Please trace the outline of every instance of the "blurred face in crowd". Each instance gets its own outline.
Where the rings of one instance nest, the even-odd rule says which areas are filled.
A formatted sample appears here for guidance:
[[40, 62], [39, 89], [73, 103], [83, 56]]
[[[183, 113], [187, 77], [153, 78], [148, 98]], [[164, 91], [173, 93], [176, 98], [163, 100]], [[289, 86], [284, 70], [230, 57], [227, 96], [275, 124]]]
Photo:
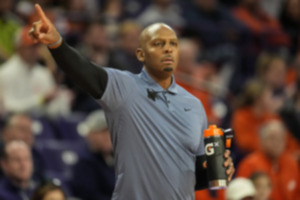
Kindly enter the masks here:
[[9, 142], [15, 140], [20, 140], [25, 142], [28, 146], [32, 147], [34, 142], [34, 136], [32, 130], [32, 122], [30, 118], [28, 116], [24, 115], [16, 115], [11, 117], [8, 123], [8, 125], [5, 129], [3, 133], [3, 138], [4, 142]]
[[22, 45], [17, 48], [17, 51], [21, 58], [30, 66], [36, 64], [39, 58], [39, 50], [40, 46], [39, 44], [35, 44], [33, 45]]
[[46, 194], [42, 200], [65, 200], [64, 194], [63, 194], [61, 190], [54, 190], [50, 191]]
[[139, 45], [138, 43], [138, 39], [141, 32], [141, 28], [138, 25], [134, 24], [127, 24], [129, 25], [124, 25], [123, 30], [120, 37], [120, 45], [122, 49], [133, 55], [135, 55], [135, 52]]
[[273, 95], [272, 91], [270, 87], [265, 86], [265, 87], [262, 88], [261, 94], [259, 94], [259, 95], [255, 100], [255, 106], [263, 110], [271, 110], [273, 109], [269, 107], [273, 105], [272, 95]]
[[147, 71], [154, 79], [159, 80], [163, 80], [171, 77], [177, 67], [179, 54], [178, 39], [175, 32], [168, 26], [163, 24], [157, 23], [146, 28], [141, 34], [139, 42], [140, 46], [137, 50], [137, 56], [139, 60], [143, 63]]
[[191, 40], [186, 39], [182, 39], [181, 41], [180, 39], [180, 43], [179, 50], [180, 48], [179, 62], [178, 69], [183, 72], [190, 74], [194, 72], [196, 66], [195, 65], [197, 57], [198, 49], [197, 43], [196, 43]]
[[81, 11], [85, 9], [85, 6], [86, 0], [70, 0], [69, 3], [69, 9], [72, 11]]
[[104, 154], [108, 154], [112, 153], [113, 149], [111, 140], [110, 136], [109, 131], [108, 129], [101, 130], [103, 131], [95, 130], [90, 132], [87, 137], [89, 143], [91, 147], [94, 152], [100, 152]]
[[106, 51], [109, 46], [108, 40], [109, 41], [108, 37], [107, 32], [104, 26], [100, 24], [95, 23], [90, 26], [85, 36], [85, 43], [91, 47], [95, 51]]
[[261, 141], [262, 149], [264, 152], [270, 159], [277, 160], [284, 150], [285, 146], [285, 129], [283, 125], [280, 121], [270, 121], [262, 127], [260, 135]]
[[275, 89], [284, 87], [285, 83], [286, 71], [286, 64], [284, 60], [279, 58], [278, 58], [276, 59], [275, 59], [271, 62], [265, 75], [266, 82], [273, 88]]
[[33, 166], [31, 153], [29, 148], [24, 142], [20, 141], [13, 141], [8, 143], [7, 142], [5, 149], [5, 154], [6, 156], [2, 159], [1, 164], [3, 170], [6, 175], [15, 183], [20, 184], [28, 182], [30, 180], [33, 170]]
[[271, 192], [272, 188], [271, 186], [271, 182], [270, 178], [266, 175], [262, 175], [253, 180], [253, 183], [256, 189], [256, 195], [254, 199], [257, 200], [269, 200], [269, 199]]

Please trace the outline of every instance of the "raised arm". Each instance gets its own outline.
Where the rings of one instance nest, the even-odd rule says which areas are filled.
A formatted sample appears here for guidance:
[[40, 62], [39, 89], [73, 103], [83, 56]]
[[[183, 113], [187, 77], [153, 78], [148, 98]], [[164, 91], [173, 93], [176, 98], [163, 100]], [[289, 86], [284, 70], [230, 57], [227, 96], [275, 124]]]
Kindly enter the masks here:
[[41, 7], [36, 3], [35, 8], [40, 20], [36, 22], [34, 22], [31, 30], [29, 34], [38, 42], [42, 43], [47, 45], [58, 66], [78, 85], [87, 91], [91, 95], [95, 98], [101, 98], [105, 90], [107, 83], [108, 78], [105, 70], [101, 67], [99, 67], [94, 64], [90, 62], [78, 53], [77, 51], [66, 44], [54, 26], [44, 13]]

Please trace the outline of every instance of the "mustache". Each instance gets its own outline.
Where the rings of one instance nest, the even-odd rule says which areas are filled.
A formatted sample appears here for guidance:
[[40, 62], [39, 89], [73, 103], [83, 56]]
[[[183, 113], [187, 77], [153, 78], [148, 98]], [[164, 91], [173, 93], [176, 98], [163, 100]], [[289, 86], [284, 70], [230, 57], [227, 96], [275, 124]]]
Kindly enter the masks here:
[[174, 57], [171, 55], [167, 55], [163, 57], [162, 56], [162, 60], [169, 58], [173, 60], [174, 60]]

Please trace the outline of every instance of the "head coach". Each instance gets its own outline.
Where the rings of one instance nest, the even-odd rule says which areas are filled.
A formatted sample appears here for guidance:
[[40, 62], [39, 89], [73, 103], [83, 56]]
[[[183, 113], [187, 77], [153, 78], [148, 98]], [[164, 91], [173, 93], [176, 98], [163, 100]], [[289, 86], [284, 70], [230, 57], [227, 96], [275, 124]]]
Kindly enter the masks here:
[[[112, 200], [194, 200], [194, 189], [207, 186], [204, 153], [203, 132], [207, 125], [206, 114], [200, 101], [174, 82], [173, 74], [178, 64], [178, 40], [175, 32], [167, 24], [157, 23], [146, 27], [142, 32], [139, 39], [139, 47], [136, 52], [137, 57], [144, 65], [142, 72], [136, 75], [126, 71], [122, 71], [109, 68], [98, 67], [84, 58], [65, 43], [56, 29], [46, 16], [40, 6], [36, 4], [36, 10], [39, 16], [40, 20], [34, 23], [30, 33], [36, 41], [47, 45], [58, 65], [70, 78], [84, 89], [98, 101], [104, 109], [111, 136], [115, 154], [116, 172], [117, 178]], [[234, 172], [232, 161], [228, 150], [224, 155], [226, 159], [224, 165], [227, 169], [228, 179], [230, 180]], [[198, 166], [196, 171], [196, 161]]]

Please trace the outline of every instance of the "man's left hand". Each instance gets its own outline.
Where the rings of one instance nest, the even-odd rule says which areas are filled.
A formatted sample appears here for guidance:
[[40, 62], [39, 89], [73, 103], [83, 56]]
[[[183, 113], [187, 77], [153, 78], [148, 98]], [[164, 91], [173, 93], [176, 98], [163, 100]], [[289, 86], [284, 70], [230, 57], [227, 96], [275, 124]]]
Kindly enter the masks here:
[[235, 169], [233, 161], [231, 156], [230, 155], [230, 150], [226, 150], [224, 154], [225, 160], [224, 165], [227, 169], [226, 168], [226, 173], [228, 176], [228, 182], [231, 181], [233, 175], [235, 171]]

